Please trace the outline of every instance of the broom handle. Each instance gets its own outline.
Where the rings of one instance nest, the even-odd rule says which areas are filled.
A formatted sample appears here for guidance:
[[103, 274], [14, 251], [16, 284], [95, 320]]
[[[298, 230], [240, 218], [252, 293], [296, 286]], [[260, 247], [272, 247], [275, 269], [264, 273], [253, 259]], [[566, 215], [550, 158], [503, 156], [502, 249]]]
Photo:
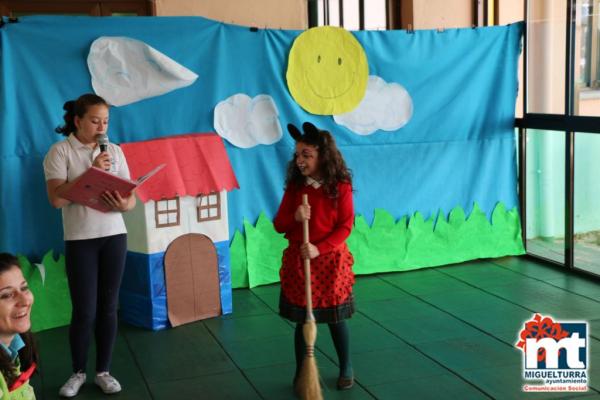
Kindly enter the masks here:
[[[311, 282], [310, 259], [306, 258], [302, 261], [304, 262], [305, 282], [306, 304], [306, 321], [314, 321], [314, 317], [312, 309], [312, 299]], [[309, 243], [309, 220], [304, 218], [303, 223], [303, 243], [305, 244]], [[308, 200], [307, 194], [303, 194], [302, 199], [302, 205], [309, 205]]]

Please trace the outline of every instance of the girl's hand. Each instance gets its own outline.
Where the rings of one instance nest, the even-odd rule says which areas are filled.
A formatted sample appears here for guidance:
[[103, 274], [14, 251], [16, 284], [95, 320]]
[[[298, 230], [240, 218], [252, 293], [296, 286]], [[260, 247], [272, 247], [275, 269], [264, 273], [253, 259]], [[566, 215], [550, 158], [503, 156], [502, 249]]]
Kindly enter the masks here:
[[103, 201], [110, 207], [114, 210], [117, 211], [123, 212], [128, 210], [129, 201], [127, 197], [123, 198], [117, 190], [112, 192], [106, 191], [102, 196]]
[[306, 243], [301, 245], [300, 250], [301, 257], [304, 259], [313, 259], [319, 256], [321, 254], [320, 253], [317, 247], [311, 243]]
[[110, 155], [105, 151], [106, 152], [101, 152], [94, 160], [92, 165], [98, 168], [106, 171], [110, 170], [111, 166], [111, 162]]
[[309, 220], [311, 215], [311, 212], [310, 205], [299, 205], [295, 213], [294, 217], [296, 221], [301, 222], [305, 220]]

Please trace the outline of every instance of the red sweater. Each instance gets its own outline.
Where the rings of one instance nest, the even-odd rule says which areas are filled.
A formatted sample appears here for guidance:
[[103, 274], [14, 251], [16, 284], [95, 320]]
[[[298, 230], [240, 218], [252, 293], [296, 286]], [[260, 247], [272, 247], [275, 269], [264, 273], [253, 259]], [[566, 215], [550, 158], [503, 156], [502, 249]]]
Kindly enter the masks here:
[[307, 193], [309, 204], [311, 208], [311, 218], [309, 222], [310, 242], [316, 246], [321, 254], [329, 252], [344, 242], [351, 232], [354, 220], [354, 216], [351, 183], [338, 183], [338, 197], [334, 199], [329, 198], [325, 193], [322, 185], [318, 190], [309, 185], [303, 185], [299, 187], [291, 184], [286, 190], [274, 220], [274, 226], [277, 232], [284, 233], [290, 244], [301, 244], [303, 239], [302, 228], [302, 223], [295, 220], [294, 215], [298, 207], [302, 202], [302, 195]]

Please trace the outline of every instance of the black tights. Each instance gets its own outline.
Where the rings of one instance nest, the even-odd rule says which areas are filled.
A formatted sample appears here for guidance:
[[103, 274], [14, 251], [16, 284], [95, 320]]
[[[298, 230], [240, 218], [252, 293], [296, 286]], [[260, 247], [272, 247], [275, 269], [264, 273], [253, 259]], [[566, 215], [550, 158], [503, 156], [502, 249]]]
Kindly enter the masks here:
[[[328, 324], [332, 339], [338, 358], [340, 370], [340, 376], [346, 377], [350, 377], [353, 375], [352, 364], [350, 360], [349, 342], [349, 330], [346, 320], [340, 322]], [[296, 325], [294, 339], [296, 363], [296, 376], [298, 376], [304, 357], [306, 345], [304, 341], [303, 332], [303, 324], [299, 323]]]

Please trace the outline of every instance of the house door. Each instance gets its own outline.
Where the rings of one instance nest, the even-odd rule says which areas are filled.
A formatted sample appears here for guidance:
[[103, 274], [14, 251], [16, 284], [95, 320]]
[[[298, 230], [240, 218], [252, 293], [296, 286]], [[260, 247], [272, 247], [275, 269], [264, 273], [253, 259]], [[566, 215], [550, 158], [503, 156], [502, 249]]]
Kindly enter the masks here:
[[168, 314], [170, 323], [173, 327], [183, 324], [219, 315], [221, 314], [220, 290], [217, 255], [216, 249], [210, 238], [205, 235], [193, 233], [179, 236], [167, 248], [164, 259]]

